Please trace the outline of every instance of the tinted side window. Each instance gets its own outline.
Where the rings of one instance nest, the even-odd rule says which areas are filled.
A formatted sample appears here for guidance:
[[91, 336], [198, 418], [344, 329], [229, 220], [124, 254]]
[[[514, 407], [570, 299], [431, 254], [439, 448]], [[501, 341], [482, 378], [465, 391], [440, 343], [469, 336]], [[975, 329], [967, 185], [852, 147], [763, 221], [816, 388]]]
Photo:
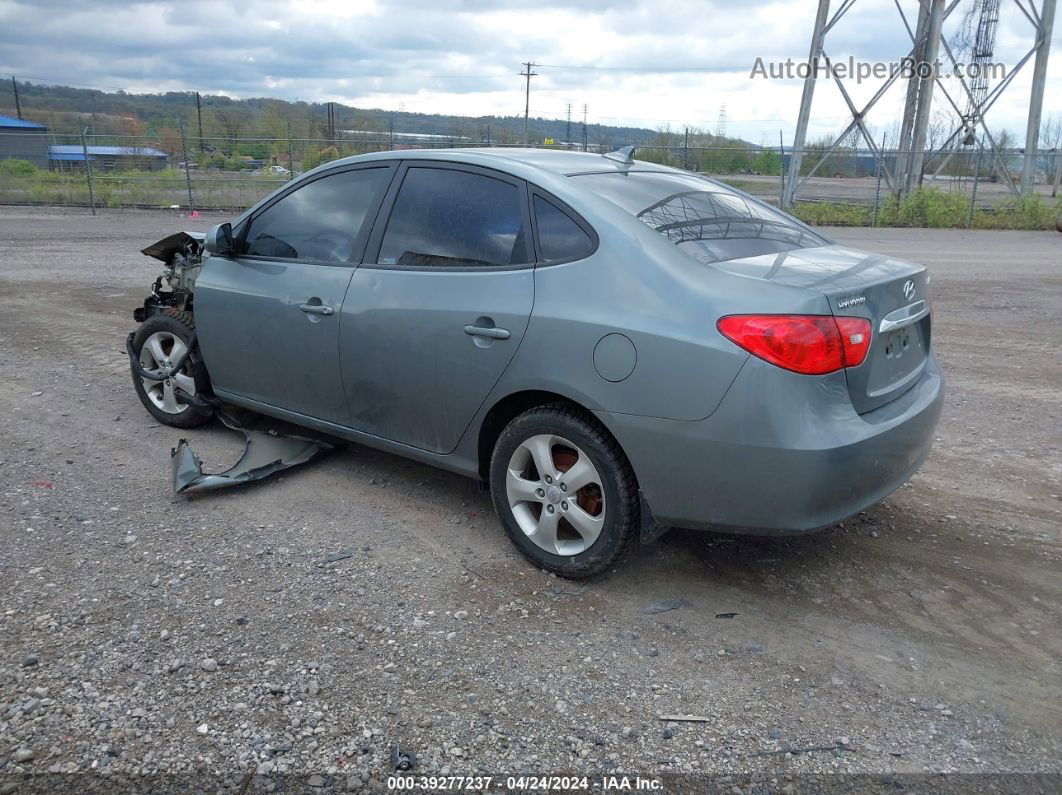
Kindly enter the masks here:
[[243, 249], [243, 254], [340, 263], [350, 261], [355, 241], [371, 209], [385, 185], [389, 172], [388, 168], [371, 168], [341, 172], [315, 180], [289, 194], [252, 219]]
[[542, 257], [546, 260], [571, 260], [585, 258], [593, 252], [593, 242], [589, 235], [566, 213], [549, 201], [535, 194], [534, 207], [539, 246]]
[[519, 188], [510, 183], [475, 173], [437, 168], [413, 167], [408, 170], [394, 204], [382, 242], [378, 260], [380, 264], [414, 266], [479, 266], [521, 264], [527, 262]]

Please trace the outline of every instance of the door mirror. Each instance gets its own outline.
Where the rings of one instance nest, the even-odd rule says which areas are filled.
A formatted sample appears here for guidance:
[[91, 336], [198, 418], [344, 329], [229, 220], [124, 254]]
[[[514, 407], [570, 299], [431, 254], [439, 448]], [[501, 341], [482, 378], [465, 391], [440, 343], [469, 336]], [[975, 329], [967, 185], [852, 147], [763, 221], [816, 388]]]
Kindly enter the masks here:
[[215, 226], [207, 233], [204, 244], [205, 250], [212, 255], [220, 255], [222, 256], [234, 254], [235, 250], [231, 223], [224, 223]]

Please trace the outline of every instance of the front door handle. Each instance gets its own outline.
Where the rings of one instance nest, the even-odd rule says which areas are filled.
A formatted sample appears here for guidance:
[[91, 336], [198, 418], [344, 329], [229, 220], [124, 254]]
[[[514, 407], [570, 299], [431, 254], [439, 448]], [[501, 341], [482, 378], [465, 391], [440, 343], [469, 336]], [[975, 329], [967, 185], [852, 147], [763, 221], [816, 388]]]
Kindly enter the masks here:
[[326, 316], [330, 316], [334, 314], [334, 308], [330, 306], [324, 305], [318, 302], [319, 303], [304, 303], [299, 305], [300, 310], [305, 313], [310, 314]]
[[464, 326], [464, 331], [467, 335], [474, 336], [484, 337], [496, 340], [507, 340], [511, 336], [509, 330], [501, 328], [480, 326], [470, 324]]

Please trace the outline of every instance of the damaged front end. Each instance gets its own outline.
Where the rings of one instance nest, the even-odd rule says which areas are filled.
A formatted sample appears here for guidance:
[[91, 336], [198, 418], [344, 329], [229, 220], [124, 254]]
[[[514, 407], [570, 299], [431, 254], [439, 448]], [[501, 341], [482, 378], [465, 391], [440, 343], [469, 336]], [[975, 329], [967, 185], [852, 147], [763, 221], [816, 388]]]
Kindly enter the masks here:
[[142, 323], [154, 314], [170, 309], [191, 312], [195, 282], [203, 265], [205, 234], [197, 232], [179, 232], [166, 237], [143, 249], [142, 253], [165, 263], [165, 270], [154, 282], [150, 296], [145, 299], [143, 306], [134, 310], [134, 320]]
[[[263, 479], [309, 460], [339, 445], [306, 430], [224, 403], [214, 395], [205, 366], [198, 349], [193, 300], [196, 281], [208, 256], [206, 234], [180, 231], [144, 248], [141, 253], [164, 262], [165, 267], [143, 304], [132, 313], [141, 327], [127, 336], [126, 345], [134, 381], [146, 409], [162, 423], [179, 428], [198, 427], [216, 416], [229, 428], [245, 435], [245, 450], [236, 464], [221, 473], [203, 473], [200, 458], [183, 438], [170, 453], [175, 493], [182, 494], [212, 490]], [[215, 228], [231, 233], [227, 224]]]

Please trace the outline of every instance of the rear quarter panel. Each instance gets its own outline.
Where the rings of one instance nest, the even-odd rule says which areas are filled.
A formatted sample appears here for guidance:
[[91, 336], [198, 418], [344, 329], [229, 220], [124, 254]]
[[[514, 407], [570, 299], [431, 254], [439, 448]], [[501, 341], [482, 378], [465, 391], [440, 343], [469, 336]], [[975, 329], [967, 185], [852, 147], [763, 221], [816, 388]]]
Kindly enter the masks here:
[[[718, 333], [715, 322], [721, 315], [746, 312], [830, 312], [823, 296], [808, 291], [728, 274], [694, 261], [646, 225], [604, 200], [579, 202], [579, 196], [559, 194], [596, 229], [601, 243], [592, 257], [575, 262], [537, 267], [535, 274], [535, 304], [524, 342], [498, 387], [505, 393], [526, 389], [544, 389], [567, 395], [590, 409], [679, 420], [700, 420], [712, 414], [749, 355]], [[615, 332], [629, 337], [637, 353], [633, 372], [621, 381], [606, 380], [595, 367], [594, 351], [601, 338]]]

